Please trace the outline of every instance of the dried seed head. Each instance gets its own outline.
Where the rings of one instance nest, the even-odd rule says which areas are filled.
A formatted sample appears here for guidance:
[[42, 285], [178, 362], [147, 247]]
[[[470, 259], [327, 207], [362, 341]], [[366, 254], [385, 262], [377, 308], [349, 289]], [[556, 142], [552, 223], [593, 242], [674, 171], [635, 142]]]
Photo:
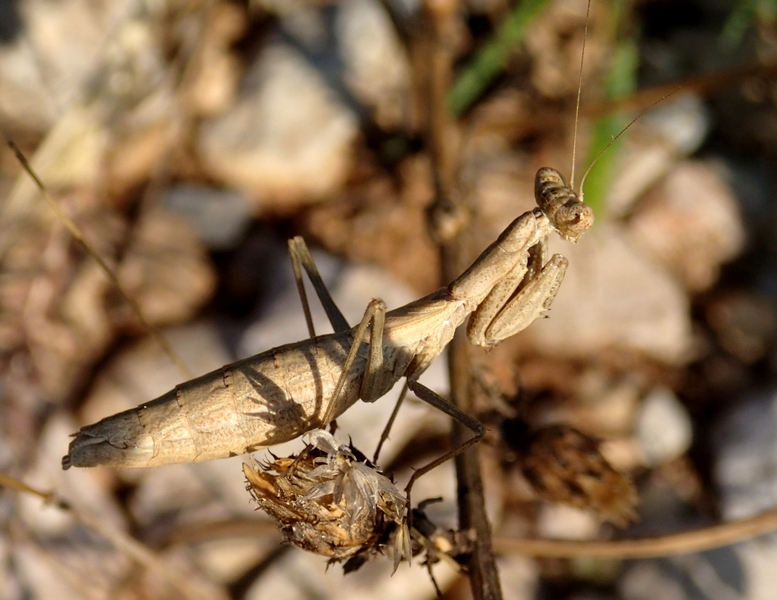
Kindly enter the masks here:
[[509, 441], [517, 453], [516, 460], [523, 474], [541, 499], [569, 504], [581, 508], [594, 510], [601, 518], [623, 528], [636, 519], [637, 496], [632, 480], [614, 469], [600, 452], [598, 440], [566, 425], [553, 425], [525, 434], [522, 438]]
[[297, 457], [277, 458], [272, 462], [250, 466], [244, 463], [243, 467], [248, 489], [259, 507], [273, 518], [287, 541], [309, 551], [329, 557], [332, 562], [348, 560], [344, 567], [346, 572], [356, 569], [368, 559], [388, 547], [393, 551], [395, 568], [403, 558], [410, 560], [410, 539], [406, 523], [406, 498], [389, 478], [351, 446], [339, 445], [333, 436], [324, 430], [314, 430], [308, 434], [308, 445]]

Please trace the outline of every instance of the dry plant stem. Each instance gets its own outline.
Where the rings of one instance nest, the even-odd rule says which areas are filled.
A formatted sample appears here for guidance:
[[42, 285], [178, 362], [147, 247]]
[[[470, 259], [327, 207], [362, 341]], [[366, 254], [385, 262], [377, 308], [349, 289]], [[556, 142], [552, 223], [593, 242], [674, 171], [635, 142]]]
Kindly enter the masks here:
[[777, 530], [777, 508], [773, 508], [756, 516], [690, 531], [643, 539], [608, 541], [578, 541], [496, 538], [493, 543], [499, 552], [513, 554], [524, 554], [537, 557], [558, 558], [571, 558], [584, 556], [623, 559], [656, 558], [706, 551], [745, 541]]
[[[436, 191], [436, 200], [432, 210], [433, 227], [444, 219], [450, 222], [460, 224], [466, 221], [465, 215], [469, 212], [457, 190], [458, 155], [454, 144], [450, 143], [455, 126], [447, 110], [446, 100], [452, 78], [453, 57], [446, 45], [449, 33], [455, 25], [455, 2], [451, 2], [447, 12], [429, 10], [426, 40], [421, 41], [428, 53], [425, 61], [429, 71], [427, 137], [432, 156]], [[455, 458], [458, 486], [459, 525], [461, 529], [474, 529], [475, 542], [468, 566], [472, 593], [475, 600], [498, 600], [503, 597], [494, 553], [491, 544], [491, 532], [485, 508], [478, 450], [475, 446]], [[451, 386], [450, 401], [461, 411], [472, 415], [471, 379], [468, 346], [465, 333], [459, 329], [450, 344], [448, 359]], [[470, 258], [466, 249], [464, 228], [458, 227], [451, 231], [435, 231], [434, 235], [440, 242], [443, 281], [450, 281], [466, 267]], [[470, 436], [459, 423], [454, 422], [452, 436], [453, 446], [458, 447]]]
[[[478, 446], [460, 455], [456, 460], [456, 467], [458, 487], [459, 525], [462, 530], [471, 529], [475, 532], [474, 546], [469, 564], [473, 597], [494, 600], [503, 598], [491, 537], [491, 527], [486, 513]], [[448, 359], [451, 387], [451, 401], [460, 409], [469, 413], [472, 408], [472, 385], [470, 369], [469, 349], [463, 332], [459, 332], [451, 344]], [[466, 435], [461, 426], [454, 422], [453, 427], [453, 445], [459, 445]]]
[[[497, 537], [493, 539], [494, 548], [501, 554], [519, 554], [550, 558], [573, 558], [583, 556], [624, 559], [655, 558], [706, 551], [749, 540], [777, 530], [777, 506], [755, 516], [694, 530], [674, 533], [656, 537], [626, 540], [584, 541], [538, 539], [520, 539]], [[250, 520], [235, 520], [202, 524], [191, 524], [174, 531], [167, 543], [192, 543], [232, 537], [253, 537], [274, 534], [275, 530], [264, 521]]]
[[0, 473], [0, 486], [31, 494], [40, 498], [47, 504], [55, 506], [70, 513], [76, 521], [104, 538], [115, 548], [126, 555], [140, 565], [157, 574], [165, 580], [185, 598], [192, 600], [203, 600], [203, 594], [193, 588], [186, 580], [167, 568], [162, 559], [144, 545], [131, 537], [127, 533], [113, 527], [104, 522], [78, 510], [68, 501], [60, 497], [54, 492], [46, 492], [39, 490], [5, 474]]
[[53, 492], [43, 492], [3, 473], [0, 473], [0, 487], [4, 487], [36, 496], [43, 500], [44, 504], [56, 506], [64, 510], [70, 510], [71, 506], [64, 500], [60, 498]]
[[761, 78], [767, 80], [777, 78], [777, 62], [748, 64], [724, 70], [711, 74], [687, 78], [680, 81], [647, 88], [627, 96], [611, 100], [593, 103], [585, 106], [580, 110], [585, 119], [594, 119], [620, 112], [636, 112], [658, 103], [663, 98], [677, 91], [677, 96], [693, 93], [702, 94], [708, 94], [729, 86], [740, 84], [748, 80]]
[[151, 325], [144, 316], [139, 305], [126, 291], [114, 271], [84, 238], [76, 225], [64, 212], [48, 191], [45, 185], [32, 168], [29, 162], [18, 147], [13, 141], [8, 140], [8, 144], [24, 169], [33, 180], [52, 209], [74, 238], [84, 249], [87, 253], [91, 255], [131, 308], [143, 325], [153, 336], [185, 377], [189, 379], [194, 376], [184, 364], [157, 328]]

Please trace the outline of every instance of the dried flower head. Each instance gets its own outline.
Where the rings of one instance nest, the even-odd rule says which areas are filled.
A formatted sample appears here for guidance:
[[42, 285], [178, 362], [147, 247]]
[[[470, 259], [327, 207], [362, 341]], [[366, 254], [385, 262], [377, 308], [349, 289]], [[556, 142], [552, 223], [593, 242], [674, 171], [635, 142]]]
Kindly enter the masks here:
[[520, 435], [511, 436], [509, 441], [516, 453], [516, 461], [524, 476], [541, 499], [569, 504], [581, 508], [594, 510], [601, 518], [623, 528], [636, 519], [637, 493], [630, 478], [614, 469], [599, 450], [600, 441], [570, 426], [561, 424], [530, 431], [524, 424]]
[[250, 466], [244, 463], [243, 467], [248, 489], [259, 507], [274, 519], [286, 541], [306, 550], [329, 557], [331, 562], [347, 561], [344, 566], [345, 573], [354, 570], [378, 552], [391, 547], [396, 568], [401, 560], [410, 558], [410, 539], [406, 523], [406, 498], [389, 478], [352, 446], [339, 445], [333, 436], [324, 430], [315, 430], [307, 434], [307, 446], [299, 455]]

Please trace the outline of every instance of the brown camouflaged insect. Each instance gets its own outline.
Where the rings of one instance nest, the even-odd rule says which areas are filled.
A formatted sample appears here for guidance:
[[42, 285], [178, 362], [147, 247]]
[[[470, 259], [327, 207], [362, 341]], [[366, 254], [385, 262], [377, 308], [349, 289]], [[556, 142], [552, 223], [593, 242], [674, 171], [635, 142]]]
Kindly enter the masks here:
[[[351, 329], [327, 291], [304, 241], [298, 237], [289, 241], [293, 266], [311, 331], [310, 339], [276, 348], [226, 366], [185, 383], [157, 399], [84, 427], [76, 434], [62, 463], [63, 468], [105, 465], [113, 467], [150, 467], [174, 463], [197, 462], [239, 455], [296, 438], [306, 432], [326, 425], [360, 399], [371, 403], [384, 395], [404, 376], [408, 387], [421, 399], [461, 422], [476, 434], [464, 445], [414, 472], [408, 490], [416, 478], [480, 440], [485, 432], [484, 426], [417, 381], [420, 376], [451, 340], [457, 327], [470, 317], [467, 333], [471, 343], [489, 348], [527, 327], [550, 307], [564, 276], [568, 261], [558, 253], [545, 263], [545, 241], [552, 231], [574, 243], [593, 224], [593, 212], [568, 186], [559, 172], [550, 168], [539, 169], [535, 181], [535, 197], [538, 207], [516, 218], [456, 281], [415, 302], [388, 312], [382, 299], [371, 300], [360, 323]], [[299, 267], [307, 272], [336, 332], [314, 337]]]

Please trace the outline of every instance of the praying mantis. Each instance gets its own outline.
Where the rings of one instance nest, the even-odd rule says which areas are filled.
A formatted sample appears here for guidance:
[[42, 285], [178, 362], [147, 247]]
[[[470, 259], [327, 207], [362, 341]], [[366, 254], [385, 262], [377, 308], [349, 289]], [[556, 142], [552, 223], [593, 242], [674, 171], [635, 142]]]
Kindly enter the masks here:
[[[82, 428], [69, 445], [69, 451], [62, 461], [63, 468], [104, 465], [112, 467], [152, 467], [166, 464], [205, 461], [253, 452], [260, 448], [292, 440], [306, 432], [327, 425], [357, 401], [374, 402], [385, 394], [404, 376], [407, 387], [421, 399], [462, 423], [475, 434], [461, 446], [414, 472], [407, 490], [416, 478], [478, 442], [485, 434], [484, 426], [417, 380], [451, 340], [456, 329], [469, 317], [467, 336], [473, 344], [488, 348], [526, 328], [549, 308], [563, 279], [568, 261], [558, 253], [546, 261], [546, 239], [553, 232], [574, 243], [593, 224], [593, 212], [568, 185], [559, 171], [547, 167], [539, 170], [535, 180], [536, 208], [521, 215], [451, 284], [403, 307], [388, 311], [382, 299], [371, 300], [359, 324], [351, 328], [333, 301], [302, 238], [293, 238], [289, 243], [292, 264], [311, 333], [311, 338], [265, 351], [179, 385], [175, 389], [154, 400]], [[301, 270], [305, 269], [335, 331], [330, 335], [313, 336]]]

